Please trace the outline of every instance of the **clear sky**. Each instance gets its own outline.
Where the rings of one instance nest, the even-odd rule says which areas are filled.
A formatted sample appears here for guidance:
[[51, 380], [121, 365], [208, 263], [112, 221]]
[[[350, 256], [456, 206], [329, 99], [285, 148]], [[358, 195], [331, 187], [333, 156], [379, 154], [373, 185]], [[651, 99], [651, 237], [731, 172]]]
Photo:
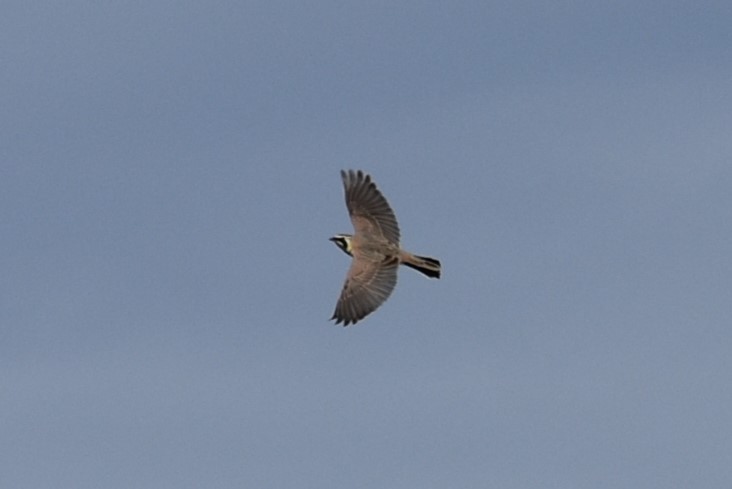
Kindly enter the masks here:
[[[732, 4], [727, 1], [296, 2], [292, 1], [116, 2], [6, 0], [0, 20], [0, 486], [10, 488], [477, 488], [732, 488]], [[405, 248], [441, 259], [445, 273], [439, 282], [402, 268], [397, 289], [381, 310], [346, 329], [328, 322], [350, 260], [326, 238], [349, 229], [339, 170], [354, 167], [370, 172], [398, 214]]]

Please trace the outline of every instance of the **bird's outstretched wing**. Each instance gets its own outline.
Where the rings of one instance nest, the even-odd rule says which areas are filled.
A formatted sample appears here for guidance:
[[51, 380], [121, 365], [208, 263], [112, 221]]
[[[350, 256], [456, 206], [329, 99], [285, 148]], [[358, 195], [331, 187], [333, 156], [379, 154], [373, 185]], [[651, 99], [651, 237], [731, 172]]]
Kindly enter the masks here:
[[383, 263], [375, 263], [361, 257], [354, 257], [333, 315], [331, 319], [335, 319], [337, 324], [342, 322], [344, 326], [357, 322], [375, 310], [386, 301], [392, 292], [397, 282], [397, 268], [399, 264], [398, 258], [393, 257]]
[[350, 171], [340, 171], [345, 189], [345, 198], [350, 217], [356, 234], [382, 236], [392, 243], [398, 244], [400, 239], [399, 227], [393, 211], [385, 198], [368, 175], [361, 171], [348, 170]]

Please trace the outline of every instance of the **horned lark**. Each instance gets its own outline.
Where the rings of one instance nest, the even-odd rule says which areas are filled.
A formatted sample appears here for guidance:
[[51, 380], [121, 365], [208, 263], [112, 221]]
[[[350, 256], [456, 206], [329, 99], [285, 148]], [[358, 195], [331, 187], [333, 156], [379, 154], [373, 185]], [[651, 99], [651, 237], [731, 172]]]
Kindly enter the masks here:
[[375, 310], [387, 300], [396, 284], [398, 264], [402, 264], [417, 270], [431, 278], [439, 278], [441, 273], [441, 265], [438, 260], [413, 254], [401, 249], [399, 244], [400, 234], [399, 227], [393, 211], [382, 194], [368, 175], [360, 171], [341, 171], [341, 176], [344, 184], [346, 205], [355, 231], [354, 235], [338, 234], [329, 239], [353, 259], [332, 318], [345, 326], [356, 323]]

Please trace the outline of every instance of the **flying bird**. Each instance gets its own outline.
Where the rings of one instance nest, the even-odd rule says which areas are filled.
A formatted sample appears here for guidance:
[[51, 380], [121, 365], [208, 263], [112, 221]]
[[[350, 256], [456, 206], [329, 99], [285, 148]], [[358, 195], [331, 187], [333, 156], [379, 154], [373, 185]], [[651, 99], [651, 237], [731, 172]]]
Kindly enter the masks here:
[[431, 278], [441, 278], [441, 265], [438, 259], [415, 255], [400, 248], [400, 231], [394, 212], [369, 175], [359, 170], [341, 171], [345, 194], [346, 205], [354, 228], [354, 234], [337, 234], [329, 239], [353, 259], [331, 320], [346, 326], [357, 323], [384, 303], [393, 291], [397, 281], [397, 267], [402, 264], [414, 269]]

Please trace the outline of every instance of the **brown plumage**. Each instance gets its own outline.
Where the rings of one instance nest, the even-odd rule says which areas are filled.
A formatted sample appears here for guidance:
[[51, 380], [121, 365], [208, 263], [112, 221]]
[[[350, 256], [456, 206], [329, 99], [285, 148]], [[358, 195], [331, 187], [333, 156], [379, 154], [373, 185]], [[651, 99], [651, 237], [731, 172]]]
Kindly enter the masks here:
[[400, 263], [417, 270], [429, 277], [440, 278], [441, 266], [438, 260], [431, 258], [418, 256], [400, 249], [400, 232], [396, 218], [388, 203], [369, 176], [361, 171], [341, 171], [345, 192], [345, 200], [354, 229], [354, 235], [340, 234], [331, 238], [344, 252], [353, 257], [343, 288], [332, 318], [346, 326], [354, 324], [375, 310], [388, 299], [397, 282], [397, 268]]

